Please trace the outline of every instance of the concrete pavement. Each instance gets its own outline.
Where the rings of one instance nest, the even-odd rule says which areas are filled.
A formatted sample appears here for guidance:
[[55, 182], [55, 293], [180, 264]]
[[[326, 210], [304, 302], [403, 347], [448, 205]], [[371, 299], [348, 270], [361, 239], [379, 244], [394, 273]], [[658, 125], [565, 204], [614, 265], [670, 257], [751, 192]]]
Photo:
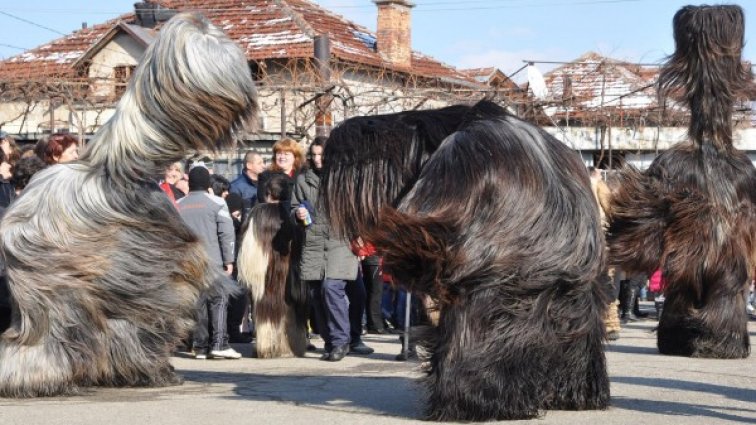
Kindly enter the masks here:
[[[92, 389], [76, 397], [20, 400], [0, 399], [0, 425], [112, 424], [121, 425], [175, 424], [180, 425], [281, 424], [393, 424], [418, 423], [422, 409], [422, 387], [417, 380], [421, 375], [418, 361], [396, 362], [393, 357], [401, 350], [396, 336], [368, 335], [364, 341], [377, 351], [369, 357], [349, 356], [339, 363], [318, 361], [319, 353], [308, 353], [307, 358], [263, 360], [249, 358], [252, 350], [246, 345], [234, 345], [246, 356], [240, 360], [196, 360], [180, 352], [172, 362], [186, 380], [182, 386], [163, 388]], [[541, 418], [530, 421], [515, 421], [503, 423], [555, 424], [699, 424], [703, 425], [739, 423], [756, 424], [756, 359], [754, 355], [742, 360], [713, 360], [660, 356], [655, 348], [654, 319], [624, 326], [620, 339], [608, 344], [607, 353], [612, 394], [612, 407], [605, 411], [549, 411]], [[750, 321], [749, 328], [752, 344], [756, 344], [756, 322]]]

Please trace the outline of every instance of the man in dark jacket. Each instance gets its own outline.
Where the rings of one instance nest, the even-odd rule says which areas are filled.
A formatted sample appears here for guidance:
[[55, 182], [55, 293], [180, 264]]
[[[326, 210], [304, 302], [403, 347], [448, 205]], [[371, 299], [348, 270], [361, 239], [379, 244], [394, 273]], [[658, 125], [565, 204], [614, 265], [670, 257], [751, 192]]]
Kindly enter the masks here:
[[[233, 272], [235, 237], [234, 227], [227, 205], [223, 199], [209, 193], [210, 183], [210, 175], [208, 170], [201, 166], [195, 166], [189, 173], [189, 194], [177, 202], [177, 208], [182, 218], [204, 244], [211, 264], [223, 270], [229, 279]], [[239, 359], [241, 355], [228, 345], [227, 318], [228, 296], [214, 287], [200, 295], [198, 306], [197, 325], [194, 332], [194, 350], [196, 359], [205, 359], [209, 356], [213, 358]], [[212, 347], [208, 347], [209, 329], [212, 329]], [[213, 284], [219, 287], [224, 282], [218, 281]]]
[[245, 154], [244, 161], [244, 170], [236, 179], [231, 182], [229, 193], [236, 193], [242, 197], [244, 207], [243, 212], [245, 217], [257, 201], [258, 193], [258, 177], [265, 169], [264, 163], [261, 154], [251, 150]]

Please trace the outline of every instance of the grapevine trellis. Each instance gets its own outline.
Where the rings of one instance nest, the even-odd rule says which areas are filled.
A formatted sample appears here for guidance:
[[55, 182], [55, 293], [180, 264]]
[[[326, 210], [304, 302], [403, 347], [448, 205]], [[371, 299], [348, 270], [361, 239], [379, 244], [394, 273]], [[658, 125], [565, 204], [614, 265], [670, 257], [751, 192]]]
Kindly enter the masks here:
[[[315, 133], [315, 125], [327, 116], [326, 124], [335, 124], [349, 117], [437, 107], [459, 103], [469, 104], [485, 98], [496, 102], [523, 118], [544, 126], [580, 126], [596, 128], [600, 133], [601, 158], [607, 149], [611, 150], [610, 133], [612, 128], [641, 128], [647, 126], [686, 126], [688, 112], [675, 108], [668, 108], [666, 104], [644, 108], [624, 108], [621, 101], [608, 106], [592, 107], [580, 106], [584, 100], [574, 95], [539, 101], [514, 83], [490, 85], [469, 79], [429, 76], [419, 72], [397, 70], [355, 63], [332, 58], [329, 64], [330, 75], [326, 80], [314, 58], [290, 58], [250, 62], [250, 69], [257, 83], [262, 117], [276, 117], [279, 122], [275, 127], [269, 122], [259, 128], [264, 132], [267, 128], [276, 127], [277, 131], [268, 131], [266, 137], [287, 136], [308, 141]], [[0, 122], [0, 128], [9, 122], [20, 123], [18, 133], [38, 133], [65, 126], [85, 139], [98, 128], [113, 109], [117, 100], [114, 95], [95, 95], [92, 87], [114, 86], [125, 83], [115, 78], [87, 77], [87, 67], [78, 71], [77, 76], [55, 75], [37, 79], [0, 79], [0, 103], [22, 105], [17, 111]], [[42, 128], [32, 128], [29, 115], [47, 110], [48, 122], [40, 124]], [[55, 109], [64, 106], [68, 112], [65, 117], [55, 116]], [[557, 114], [543, 113], [549, 108]], [[241, 140], [250, 135], [240, 135]]]

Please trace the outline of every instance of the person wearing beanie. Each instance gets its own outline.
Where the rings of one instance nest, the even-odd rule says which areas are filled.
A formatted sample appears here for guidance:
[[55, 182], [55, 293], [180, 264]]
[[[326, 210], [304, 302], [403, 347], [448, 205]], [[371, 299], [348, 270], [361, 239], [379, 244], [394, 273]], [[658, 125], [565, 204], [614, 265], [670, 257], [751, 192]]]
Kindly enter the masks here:
[[[189, 171], [188, 178], [189, 194], [177, 201], [177, 208], [182, 218], [204, 244], [211, 264], [224, 272], [226, 279], [231, 279], [233, 272], [235, 240], [234, 224], [225, 201], [221, 198], [210, 193], [210, 174], [206, 167], [196, 166]], [[197, 320], [193, 338], [193, 349], [196, 359], [216, 358], [237, 359], [242, 356], [228, 345], [227, 318], [229, 295], [218, 289], [224, 285], [220, 277], [214, 284], [215, 288], [211, 288], [201, 295], [198, 303]]]
[[208, 169], [202, 166], [196, 166], [191, 169], [188, 176], [188, 180], [189, 188], [190, 192], [195, 191], [207, 191], [210, 187], [210, 174]]

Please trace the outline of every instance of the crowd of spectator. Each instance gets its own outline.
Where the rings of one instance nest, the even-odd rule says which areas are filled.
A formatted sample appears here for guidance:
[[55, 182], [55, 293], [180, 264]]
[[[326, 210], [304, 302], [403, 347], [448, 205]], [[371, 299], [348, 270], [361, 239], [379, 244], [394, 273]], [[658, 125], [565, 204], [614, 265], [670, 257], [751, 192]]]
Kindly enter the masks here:
[[[240, 174], [231, 181], [209, 168], [202, 162], [177, 162], [168, 166], [156, 182], [188, 225], [204, 243], [213, 265], [237, 285], [236, 292], [211, 288], [202, 294], [197, 306], [197, 324], [192, 337], [184, 342], [198, 359], [213, 358], [235, 359], [241, 357], [228, 343], [255, 343], [254, 308], [247, 287], [240, 283], [235, 264], [242, 238], [243, 224], [256, 206], [276, 201], [288, 227], [300, 232], [300, 237], [291, 239], [300, 245], [290, 267], [307, 289], [308, 310], [307, 325], [308, 351], [322, 350], [321, 360], [338, 361], [348, 354], [370, 355], [374, 351], [361, 340], [365, 333], [377, 334], [400, 333], [405, 327], [407, 293], [389, 284], [390, 276], [382, 271], [381, 260], [372, 246], [360, 240], [344, 240], [332, 234], [317, 201], [323, 164], [324, 138], [317, 138], [310, 143], [306, 153], [298, 141], [286, 138], [274, 143], [272, 164], [266, 166], [263, 155], [252, 150], [245, 154]], [[79, 141], [71, 134], [53, 134], [34, 145], [20, 149], [12, 137], [0, 131], [0, 212], [7, 208], [26, 186], [34, 174], [48, 166], [74, 161], [78, 158]], [[606, 277], [611, 301], [606, 319], [608, 339], [619, 338], [620, 324], [647, 318], [648, 313], [641, 311], [639, 302], [647, 292], [656, 301], [657, 318], [663, 308], [663, 277], [660, 270], [653, 275], [627, 275], [621, 270], [608, 269]], [[615, 183], [596, 169], [590, 169], [592, 188], [599, 204], [602, 221], [611, 213], [607, 210]], [[0, 331], [9, 327], [10, 303], [5, 275], [0, 278]], [[429, 319], [427, 302], [418, 297], [410, 306], [411, 323]], [[747, 312], [756, 318], [756, 294], [753, 281], [748, 295]], [[270, 188], [272, 180], [279, 188]], [[322, 339], [322, 348], [314, 345]]]

